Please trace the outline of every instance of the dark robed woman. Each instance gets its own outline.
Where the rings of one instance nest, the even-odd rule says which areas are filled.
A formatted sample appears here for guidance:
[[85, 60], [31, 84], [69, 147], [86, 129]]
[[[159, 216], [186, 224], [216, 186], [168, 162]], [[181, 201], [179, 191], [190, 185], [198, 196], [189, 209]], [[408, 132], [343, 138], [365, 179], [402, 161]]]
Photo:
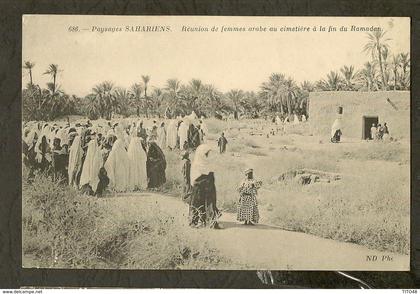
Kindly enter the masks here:
[[51, 159], [51, 151], [45, 135], [43, 135], [40, 139], [42, 140], [41, 141], [38, 147], [36, 159], [37, 159], [38, 168], [42, 171], [44, 171], [48, 170], [50, 165]]
[[206, 144], [198, 146], [191, 168], [191, 177], [192, 189], [190, 203], [190, 226], [201, 226], [199, 225], [209, 226], [212, 228], [219, 229], [220, 227], [217, 221], [221, 214], [216, 205], [216, 191], [214, 173], [212, 170], [209, 157], [211, 150], [210, 146]]
[[165, 173], [166, 167], [166, 162], [164, 154], [160, 147], [154, 142], [152, 141], [148, 143], [147, 159], [146, 163], [147, 183], [147, 188], [155, 188], [159, 187], [166, 182], [166, 177]]
[[188, 148], [195, 150], [200, 144], [200, 135], [198, 129], [192, 124], [190, 124], [187, 135], [188, 139]]

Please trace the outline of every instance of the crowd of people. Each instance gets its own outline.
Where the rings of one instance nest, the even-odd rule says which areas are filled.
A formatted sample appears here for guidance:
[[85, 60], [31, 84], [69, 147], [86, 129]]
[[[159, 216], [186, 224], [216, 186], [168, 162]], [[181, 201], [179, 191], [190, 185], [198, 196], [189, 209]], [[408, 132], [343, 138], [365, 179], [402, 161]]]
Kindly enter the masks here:
[[[164, 122], [153, 121], [153, 125], [146, 128], [141, 120], [85, 121], [76, 123], [64, 122], [24, 122], [22, 136], [23, 162], [29, 170], [29, 179], [33, 178], [36, 172], [40, 172], [73, 187], [83, 194], [101, 197], [109, 191], [118, 192], [128, 192], [148, 189], [154, 191], [166, 183], [166, 163], [165, 153], [177, 149], [182, 151], [182, 173], [184, 181], [183, 198], [190, 206], [190, 225], [195, 227], [206, 226], [221, 228], [217, 221], [221, 214], [216, 204], [216, 191], [214, 173], [211, 156], [213, 150], [207, 142], [208, 130], [204, 120], [190, 117], [169, 120], [167, 127]], [[253, 180], [252, 171], [246, 170], [246, 180], [241, 185], [238, 191], [242, 200], [238, 202], [238, 220], [243, 221], [247, 224], [258, 223], [258, 208], [255, 193], [261, 184]], [[227, 140], [223, 133], [217, 141], [220, 154], [226, 151]], [[189, 157], [194, 152], [193, 162]]]
[[387, 140], [389, 137], [389, 131], [386, 121], [383, 125], [379, 124], [378, 123], [377, 127], [375, 123], [373, 123], [371, 128], [370, 131], [370, 139], [373, 140], [379, 141], [382, 140]]
[[278, 114], [276, 116], [272, 118], [272, 122], [276, 124], [277, 125], [287, 124], [290, 123], [294, 124], [298, 124], [301, 122], [306, 122], [307, 120], [306, 115], [304, 114], [299, 115], [296, 113], [294, 113], [291, 115], [282, 114], [284, 115]]

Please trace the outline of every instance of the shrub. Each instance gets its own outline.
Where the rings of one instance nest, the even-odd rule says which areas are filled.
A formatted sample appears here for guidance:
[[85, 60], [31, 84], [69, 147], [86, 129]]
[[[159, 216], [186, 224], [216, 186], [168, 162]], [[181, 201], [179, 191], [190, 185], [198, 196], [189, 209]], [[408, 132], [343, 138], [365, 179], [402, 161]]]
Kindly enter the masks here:
[[[142, 197], [116, 197], [98, 198], [78, 195], [73, 189], [54, 181], [44, 174], [36, 174], [31, 182], [26, 181], [27, 172], [24, 168], [23, 195], [23, 266], [87, 268], [121, 268], [164, 269], [187, 268], [208, 269], [233, 267], [237, 268], [241, 266], [220, 255], [215, 244], [210, 244], [205, 231], [193, 230], [188, 226], [187, 217], [176, 209], [167, 213], [158, 206], [146, 205], [143, 201], [137, 202]], [[178, 204], [184, 206], [179, 200], [172, 200]]]
[[[82, 197], [78, 196], [74, 190], [67, 186], [61, 185], [58, 181], [54, 181], [45, 174], [37, 173], [30, 184], [24, 180], [22, 193], [23, 197], [23, 250], [27, 252], [32, 252], [41, 257], [51, 266], [60, 266], [64, 264], [74, 266], [82, 265], [90, 266], [95, 264], [97, 258], [96, 251], [97, 243], [91, 238], [87, 238], [96, 227], [98, 221], [101, 216], [101, 212], [92, 198]], [[43, 240], [37, 249], [32, 241], [32, 238]]]

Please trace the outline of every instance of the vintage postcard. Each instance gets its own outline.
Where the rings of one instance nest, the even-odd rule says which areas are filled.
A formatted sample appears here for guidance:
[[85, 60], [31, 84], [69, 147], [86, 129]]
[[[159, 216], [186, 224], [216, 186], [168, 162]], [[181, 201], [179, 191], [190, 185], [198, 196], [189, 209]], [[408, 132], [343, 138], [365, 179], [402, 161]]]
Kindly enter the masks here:
[[22, 255], [24, 268], [112, 269], [309, 270], [408, 271], [410, 256], [410, 18], [393, 17], [267, 17], [23, 15], [22, 88]]

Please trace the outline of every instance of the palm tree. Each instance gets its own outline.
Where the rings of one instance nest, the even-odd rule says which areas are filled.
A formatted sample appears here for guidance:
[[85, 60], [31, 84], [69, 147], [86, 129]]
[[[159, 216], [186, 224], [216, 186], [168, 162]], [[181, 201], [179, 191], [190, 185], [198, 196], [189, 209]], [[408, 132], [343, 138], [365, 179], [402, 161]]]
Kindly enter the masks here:
[[393, 73], [394, 83], [393, 90], [395, 91], [397, 87], [398, 73], [399, 68], [401, 67], [400, 56], [401, 55], [394, 55], [392, 59], [391, 66], [392, 71]]
[[366, 86], [367, 91], [376, 90], [378, 90], [378, 86], [376, 81], [377, 79], [377, 74], [375, 66], [375, 64], [370, 62], [366, 62], [363, 69], [359, 72], [358, 76], [358, 80]]
[[126, 117], [129, 115], [129, 105], [130, 93], [124, 88], [120, 88], [120, 87], [115, 89], [114, 94], [116, 103], [114, 108], [116, 112]]
[[184, 102], [187, 106], [185, 110], [188, 112], [194, 111], [197, 112], [197, 105], [199, 102], [202, 96], [202, 92], [204, 88], [204, 86], [201, 80], [197, 79], [192, 79], [189, 83], [187, 87], [183, 88], [183, 93], [185, 102]]
[[115, 96], [114, 88], [114, 84], [109, 81], [105, 81], [95, 86], [92, 90], [92, 95], [94, 95], [97, 100], [97, 104], [99, 108], [98, 111], [101, 117], [107, 119], [111, 119], [112, 112], [116, 109], [118, 105], [118, 101]]
[[389, 46], [386, 42], [390, 40], [389, 38], [384, 38], [386, 31], [375, 31], [372, 33], [368, 33], [367, 35], [369, 40], [367, 44], [364, 46], [363, 51], [366, 52], [370, 52], [374, 60], [377, 59], [379, 63], [382, 82], [382, 86], [383, 90], [387, 90], [387, 86], [384, 67], [383, 60], [383, 52], [384, 50], [388, 51]]
[[201, 111], [199, 112], [205, 112], [207, 116], [208, 114], [214, 115], [221, 102], [221, 97], [222, 95], [216, 87], [212, 84], [205, 84], [202, 90], [202, 96], [203, 96], [200, 102], [201, 102]]
[[238, 119], [238, 114], [240, 110], [240, 108], [241, 102], [244, 96], [244, 92], [242, 90], [234, 89], [232, 90], [231, 90], [226, 94], [228, 99], [230, 100], [233, 106], [234, 114], [234, 118], [237, 119]]
[[407, 89], [409, 88], [410, 80], [409, 70], [410, 66], [410, 58], [408, 53], [400, 53], [399, 57], [400, 61], [400, 66], [402, 70], [402, 74], [400, 78], [400, 82], [402, 86], [403, 89]]
[[136, 83], [132, 85], [129, 90], [129, 94], [132, 106], [133, 104], [135, 108], [136, 107], [137, 112], [137, 116], [141, 115], [140, 114], [140, 109], [142, 106], [142, 98], [143, 88], [141, 84], [137, 83]]
[[314, 85], [310, 82], [306, 80], [300, 85], [299, 97], [298, 95], [299, 101], [299, 107], [303, 112], [304, 114], [308, 115], [309, 111], [309, 93], [314, 91], [315, 89]]
[[168, 94], [170, 99], [169, 100], [169, 106], [174, 107], [177, 105], [180, 88], [181, 85], [179, 80], [175, 79], [168, 79], [166, 83], [166, 85], [164, 89]]
[[298, 88], [295, 81], [291, 78], [289, 77], [288, 79], [284, 81], [284, 86], [282, 91], [283, 91], [281, 95], [285, 98], [288, 110], [288, 114], [291, 115], [295, 107], [295, 105], [297, 98]]
[[300, 85], [300, 86], [302, 90], [308, 92], [312, 92], [314, 91], [314, 87], [312, 83], [306, 80]]
[[146, 118], [148, 118], [148, 112], [149, 100], [147, 94], [148, 84], [150, 80], [150, 76], [146, 75], [142, 75], [142, 79], [144, 87], [144, 94], [145, 106], [145, 110]]
[[273, 73], [269, 78], [269, 82], [264, 82], [261, 86], [261, 96], [267, 99], [268, 104], [269, 108], [273, 109], [277, 111], [279, 107], [282, 115], [284, 114], [283, 104], [284, 100], [284, 95], [282, 95], [285, 79], [285, 74]]
[[355, 80], [357, 77], [358, 73], [356, 71], [355, 73], [354, 66], [352, 65], [350, 66], [343, 66], [340, 70], [341, 73], [344, 79], [344, 81], [345, 87], [344, 85], [345, 90], [350, 91], [356, 90], [355, 89]]
[[58, 89], [54, 89], [53, 83], [48, 83], [47, 88], [42, 90], [42, 94], [44, 98], [44, 103], [42, 106], [43, 111], [45, 112], [48, 120], [51, 120], [58, 116], [62, 114], [62, 110], [64, 110], [66, 102], [68, 98], [68, 96]]
[[323, 79], [317, 82], [317, 83], [316, 87], [321, 90], [324, 91], [337, 91], [342, 90], [344, 81], [343, 80], [337, 72], [333, 71], [332, 71], [328, 74], [327, 75], [327, 79]]
[[99, 110], [100, 107], [97, 100], [95, 95], [91, 94], [90, 94], [85, 97], [84, 111], [88, 118], [93, 120], [97, 119], [100, 115]]
[[392, 63], [388, 61], [389, 53], [389, 49], [388, 47], [384, 47], [382, 51], [382, 62], [384, 70], [385, 76], [385, 81], [387, 89], [389, 88], [389, 82], [391, 73], [390, 70], [389, 65]]
[[180, 82], [179, 80], [174, 78], [175, 79], [168, 79], [166, 83], [166, 87], [164, 89], [169, 92], [173, 94], [174, 94], [175, 97], [178, 93], [180, 89]]
[[28, 70], [30, 78], [30, 85], [33, 86], [32, 69], [33, 69], [35, 65], [36, 64], [30, 61], [25, 61], [24, 64], [23, 68], [27, 70]]
[[52, 91], [55, 92], [56, 88], [56, 80], [59, 69], [58, 71], [58, 65], [56, 64], [50, 64], [48, 68], [44, 74], [47, 74], [52, 76], [53, 80], [52, 87]]
[[197, 79], [192, 79], [189, 84], [189, 88], [190, 86], [192, 96], [197, 99], [201, 96], [201, 92], [203, 88], [203, 84], [201, 80]]
[[408, 53], [400, 53], [399, 58], [399, 59], [401, 63], [401, 66], [404, 76], [407, 72], [408, 67], [409, 69], [410, 63], [410, 58]]
[[164, 93], [161, 88], [155, 87], [153, 88], [152, 97], [153, 97], [151, 106], [152, 106], [151, 108], [155, 115], [157, 113], [160, 118], [160, 108], [162, 105], [164, 101], [165, 97]]

